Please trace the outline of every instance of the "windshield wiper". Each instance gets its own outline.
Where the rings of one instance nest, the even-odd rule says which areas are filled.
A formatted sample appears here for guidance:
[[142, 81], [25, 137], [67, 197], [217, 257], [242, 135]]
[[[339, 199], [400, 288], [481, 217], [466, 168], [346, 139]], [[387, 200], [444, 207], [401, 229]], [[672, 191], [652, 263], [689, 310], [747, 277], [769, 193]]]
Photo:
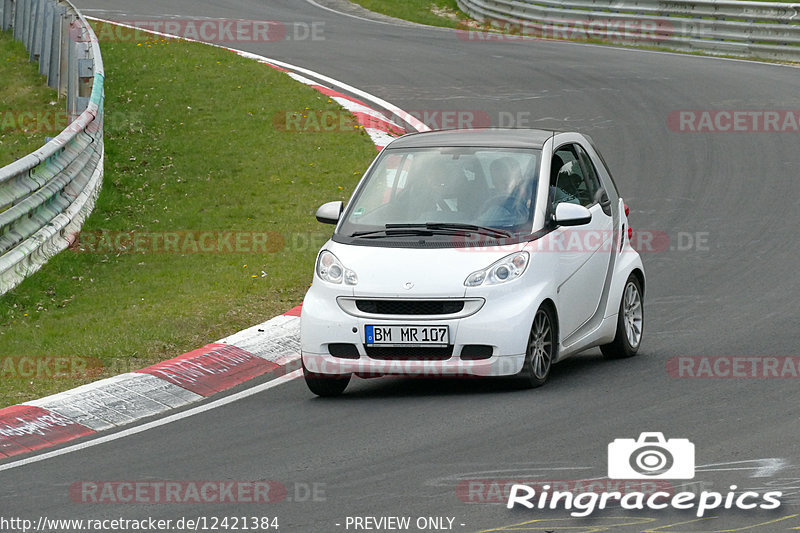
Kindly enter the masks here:
[[401, 236], [406, 235], [410, 236], [425, 235], [433, 235], [432, 231], [425, 230], [424, 226], [417, 228], [409, 228], [405, 226], [402, 228], [392, 228], [390, 223], [389, 227], [380, 229], [355, 232], [349, 235], [349, 237], [374, 237], [397, 236]]
[[511, 237], [512, 233], [508, 231], [495, 228], [466, 224], [452, 223], [438, 223], [431, 222], [423, 224], [386, 224], [384, 229], [370, 230], [351, 233], [350, 237], [370, 237], [435, 235], [461, 235], [465, 234], [476, 233], [497, 238], [504, 238]]
[[452, 230], [460, 232], [473, 233], [477, 233], [483, 235], [497, 237], [503, 237], [508, 238], [514, 234], [510, 231], [497, 228], [469, 224], [453, 223], [426, 223], [425, 227], [432, 230]]
[[431, 236], [435, 233], [444, 234], [455, 234], [449, 230], [435, 231], [427, 228], [425, 224], [390, 224], [385, 224], [385, 227], [381, 229], [361, 231], [352, 233], [349, 237], [375, 237], [398, 236]]

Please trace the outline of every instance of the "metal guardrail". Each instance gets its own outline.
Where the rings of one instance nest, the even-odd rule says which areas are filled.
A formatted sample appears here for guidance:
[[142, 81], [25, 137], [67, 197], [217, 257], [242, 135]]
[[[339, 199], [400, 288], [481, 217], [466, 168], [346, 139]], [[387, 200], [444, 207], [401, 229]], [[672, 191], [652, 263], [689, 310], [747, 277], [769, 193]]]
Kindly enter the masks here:
[[493, 27], [529, 37], [580, 38], [624, 44], [634, 44], [705, 53], [795, 61], [800, 61], [800, 4], [728, 0], [457, 0], [460, 9], [477, 20], [490, 23]]
[[104, 149], [103, 138], [104, 70], [97, 38], [83, 16], [66, 0], [0, 0], [0, 23], [4, 31], [13, 26], [14, 37], [25, 44], [32, 61], [39, 60], [39, 72], [48, 76], [48, 84], [66, 96], [68, 115], [72, 121], [61, 133], [34, 152], [0, 169], [0, 294], [4, 294], [38, 269], [54, 255], [68, 246], [93, 208], [102, 182]]

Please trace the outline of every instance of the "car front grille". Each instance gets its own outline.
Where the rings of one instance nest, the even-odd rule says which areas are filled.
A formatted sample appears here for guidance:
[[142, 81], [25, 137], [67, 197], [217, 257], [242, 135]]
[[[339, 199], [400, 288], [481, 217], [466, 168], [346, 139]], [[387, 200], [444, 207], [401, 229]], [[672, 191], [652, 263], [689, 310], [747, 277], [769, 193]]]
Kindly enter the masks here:
[[364, 313], [383, 315], [444, 315], [458, 313], [464, 309], [464, 301], [460, 300], [413, 300], [409, 299], [389, 300], [372, 300], [360, 299], [356, 301], [356, 306], [358, 310]]
[[386, 360], [419, 361], [433, 361], [446, 360], [451, 358], [453, 351], [453, 345], [442, 348], [440, 347], [404, 347], [400, 348], [392, 347], [385, 347], [365, 346], [366, 353], [371, 359]]

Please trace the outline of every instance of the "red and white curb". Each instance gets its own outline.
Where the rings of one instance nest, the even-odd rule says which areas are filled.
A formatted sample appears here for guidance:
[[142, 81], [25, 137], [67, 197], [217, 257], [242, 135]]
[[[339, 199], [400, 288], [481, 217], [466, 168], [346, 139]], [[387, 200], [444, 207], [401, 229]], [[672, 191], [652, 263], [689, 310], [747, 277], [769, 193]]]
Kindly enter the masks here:
[[[357, 121], [364, 129], [370, 137], [378, 150], [381, 150], [396, 137], [406, 133], [406, 129], [379, 112], [367, 106], [364, 102], [339, 92], [306, 77], [287, 70], [269, 62], [260, 60], [264, 64], [287, 73], [290, 77], [299, 82], [314, 88], [329, 97], [355, 116]], [[236, 52], [240, 55], [246, 56], [250, 54]]]
[[122, 374], [39, 399], [0, 410], [0, 459], [7, 458], [63, 443], [101, 431], [113, 429], [193, 403], [267, 373], [285, 374], [299, 358], [299, 307], [285, 314], [216, 342], [169, 360], [132, 372]]
[[47, 447], [59, 444], [93, 433], [92, 430], [72, 420], [42, 408], [28, 405], [17, 405], [0, 410], [0, 457], [10, 457]]
[[[0, 409], [0, 460], [57, 445], [102, 431], [113, 429], [188, 405], [267, 373], [285, 375], [299, 366], [300, 342], [300, 305], [282, 315], [180, 356], [133, 372], [126, 373], [22, 404]], [[371, 101], [404, 121], [417, 131], [429, 130], [426, 125], [411, 115], [391, 104], [359, 89], [307, 69], [254, 54], [209, 43], [202, 43], [226, 49], [284, 72], [297, 81], [315, 88], [353, 113], [380, 151], [395, 137], [406, 133], [405, 129], [383, 113], [367, 105], [363, 100]], [[327, 86], [337, 86], [364, 99], [360, 100]], [[191, 40], [159, 32], [148, 32], [167, 37]], [[329, 85], [324, 85], [310, 78], [322, 80]]]

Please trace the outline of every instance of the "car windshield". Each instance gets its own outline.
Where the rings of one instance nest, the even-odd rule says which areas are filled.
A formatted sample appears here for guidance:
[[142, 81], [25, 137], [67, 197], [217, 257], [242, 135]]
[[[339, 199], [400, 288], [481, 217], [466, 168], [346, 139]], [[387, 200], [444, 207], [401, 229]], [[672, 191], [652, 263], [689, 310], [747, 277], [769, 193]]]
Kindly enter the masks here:
[[465, 147], [437, 148], [389, 149], [384, 151], [350, 201], [338, 233], [342, 237], [377, 239], [400, 239], [424, 235], [433, 237], [465, 233], [477, 233], [495, 238], [531, 233], [540, 151], [532, 149]]

